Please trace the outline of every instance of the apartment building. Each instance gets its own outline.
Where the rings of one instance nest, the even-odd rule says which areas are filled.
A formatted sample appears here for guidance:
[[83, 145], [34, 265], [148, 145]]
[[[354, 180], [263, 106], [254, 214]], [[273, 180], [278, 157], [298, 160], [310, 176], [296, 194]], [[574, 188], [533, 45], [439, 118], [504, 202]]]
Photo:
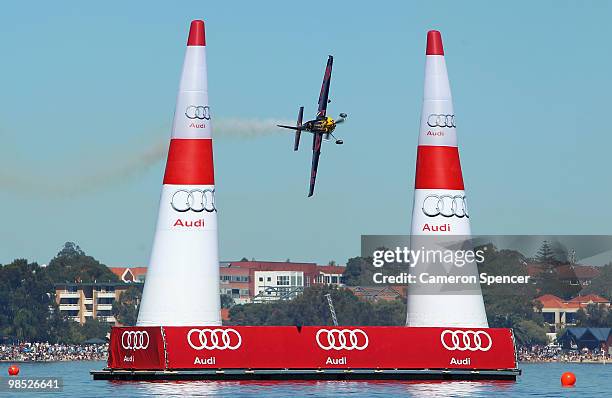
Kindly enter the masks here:
[[220, 293], [230, 296], [236, 304], [243, 304], [251, 302], [252, 297], [251, 294], [252, 291], [249, 284], [251, 279], [249, 268], [233, 267], [232, 268], [231, 263], [225, 262], [220, 263]]
[[[220, 293], [230, 296], [236, 304], [292, 299], [303, 292], [304, 288], [314, 285], [328, 285], [343, 286], [343, 278], [344, 266], [320, 266], [314, 263], [275, 262], [258, 261], [239, 261], [235, 262], [220, 262]], [[147, 267], [108, 267], [120, 279], [121, 283], [66, 283], [56, 285], [56, 299], [60, 312], [69, 318], [82, 324], [89, 319], [95, 319], [116, 324], [116, 320], [112, 314], [112, 303], [133, 283], [144, 283]]]
[[124, 283], [63, 283], [55, 285], [55, 292], [56, 302], [59, 307], [59, 311], [70, 319], [83, 324], [90, 319], [96, 319], [100, 321], [114, 324], [118, 323], [112, 313], [112, 303], [119, 298], [129, 285]]
[[302, 293], [305, 287], [316, 285], [327, 285], [344, 286], [343, 278], [344, 266], [320, 266], [314, 263], [277, 262], [261, 261], [236, 261], [234, 262], [222, 262], [220, 267], [221, 293], [230, 295], [236, 303], [262, 302], [291, 299]]

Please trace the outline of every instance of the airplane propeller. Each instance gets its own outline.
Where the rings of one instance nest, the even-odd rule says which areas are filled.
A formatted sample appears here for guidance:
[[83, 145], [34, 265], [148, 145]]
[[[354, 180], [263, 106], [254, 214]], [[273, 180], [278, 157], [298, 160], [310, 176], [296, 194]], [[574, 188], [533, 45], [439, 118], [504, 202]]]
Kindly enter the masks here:
[[347, 114], [345, 113], [340, 113], [339, 116], [339, 120], [338, 118], [335, 122], [336, 124], [340, 124], [344, 122], [347, 116]]

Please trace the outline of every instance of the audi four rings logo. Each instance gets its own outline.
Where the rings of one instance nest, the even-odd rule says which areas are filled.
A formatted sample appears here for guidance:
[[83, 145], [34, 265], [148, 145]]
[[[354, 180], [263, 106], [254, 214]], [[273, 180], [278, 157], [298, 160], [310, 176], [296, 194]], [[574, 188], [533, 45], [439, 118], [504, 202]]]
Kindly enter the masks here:
[[187, 341], [192, 348], [196, 350], [211, 350], [215, 349], [219, 350], [223, 350], [227, 349], [232, 350], [236, 350], [241, 346], [242, 338], [238, 331], [232, 328], [224, 329], [217, 328], [219, 329], [191, 329], [187, 335]]
[[359, 329], [349, 330], [351, 329], [320, 329], [316, 334], [316, 341], [320, 348], [324, 350], [364, 350], [368, 345], [369, 339], [366, 333]]
[[215, 202], [215, 189], [196, 189], [188, 190], [182, 189], [176, 191], [173, 195], [171, 201], [171, 205], [174, 210], [178, 212], [183, 212], [192, 211], [197, 213], [205, 211], [210, 213], [216, 211]]
[[454, 128], [456, 127], [455, 122], [455, 115], [435, 114], [429, 114], [427, 122], [428, 126], [433, 127], [443, 127]]
[[435, 195], [433, 194], [426, 197], [423, 202], [422, 209], [424, 214], [429, 217], [434, 217], [441, 215], [444, 217], [456, 217], [461, 218], [465, 217], [469, 218], [467, 207], [466, 197], [463, 195], [450, 195], [446, 194], [442, 195]]
[[210, 113], [209, 106], [199, 106], [191, 105], [187, 107], [185, 112], [185, 116], [190, 119], [203, 119], [210, 120]]
[[492, 346], [492, 340], [489, 334], [484, 331], [475, 331], [467, 330], [469, 331], [455, 330], [444, 330], [441, 334], [441, 343], [447, 350], [452, 351], [456, 350], [461, 351], [488, 351]]
[[121, 337], [121, 342], [123, 349], [128, 349], [137, 350], [144, 349], [148, 348], [150, 340], [149, 335], [147, 331], [124, 331]]

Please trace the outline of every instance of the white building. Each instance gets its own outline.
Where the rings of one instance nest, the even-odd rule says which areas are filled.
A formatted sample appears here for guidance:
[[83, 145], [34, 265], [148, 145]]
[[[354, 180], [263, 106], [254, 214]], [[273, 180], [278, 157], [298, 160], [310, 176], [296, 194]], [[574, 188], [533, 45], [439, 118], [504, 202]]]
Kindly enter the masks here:
[[303, 291], [304, 287], [304, 271], [276, 271], [254, 271], [254, 290], [255, 296], [252, 302], [257, 302], [291, 298]]

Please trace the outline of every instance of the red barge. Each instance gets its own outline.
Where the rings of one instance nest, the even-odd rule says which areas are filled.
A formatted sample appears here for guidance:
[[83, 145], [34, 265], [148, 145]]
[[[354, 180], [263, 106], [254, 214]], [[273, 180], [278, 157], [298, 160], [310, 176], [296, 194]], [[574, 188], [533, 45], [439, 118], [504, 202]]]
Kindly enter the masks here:
[[107, 368], [90, 372], [96, 380], [301, 380], [309, 379], [360, 380], [374, 379], [379, 380], [515, 380], [520, 373], [515, 352], [514, 336], [511, 329], [485, 328], [477, 329], [425, 327], [382, 327], [378, 326], [348, 327], [298, 326], [163, 327], [116, 327], [112, 329]]

